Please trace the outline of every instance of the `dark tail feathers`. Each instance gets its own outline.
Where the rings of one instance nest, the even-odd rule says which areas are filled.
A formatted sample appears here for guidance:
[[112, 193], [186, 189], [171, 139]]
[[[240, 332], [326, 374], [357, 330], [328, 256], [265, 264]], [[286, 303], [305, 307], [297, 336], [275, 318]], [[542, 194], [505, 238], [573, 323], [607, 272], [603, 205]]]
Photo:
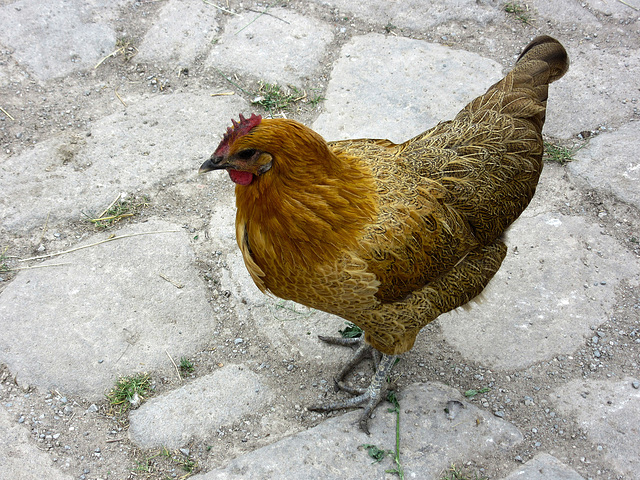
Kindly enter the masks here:
[[541, 85], [550, 83], [555, 81], [562, 77], [567, 71], [569, 67], [569, 59], [566, 51], [559, 41], [547, 35], [534, 38], [524, 49], [517, 61], [513, 72], [522, 72], [532, 76], [536, 85]]

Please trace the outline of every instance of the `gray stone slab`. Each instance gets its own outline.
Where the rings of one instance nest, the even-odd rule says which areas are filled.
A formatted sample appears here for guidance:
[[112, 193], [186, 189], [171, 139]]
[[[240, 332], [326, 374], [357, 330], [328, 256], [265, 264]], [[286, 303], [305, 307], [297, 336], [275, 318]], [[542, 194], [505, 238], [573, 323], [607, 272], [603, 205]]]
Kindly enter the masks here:
[[19, 62], [26, 66], [40, 79], [44, 80], [56, 77], [62, 77], [72, 72], [95, 65], [101, 58], [113, 51], [116, 40], [115, 31], [107, 24], [96, 20], [105, 14], [104, 7], [108, 4], [117, 9], [118, 2], [105, 2], [105, 6], [97, 2], [50, 0], [36, 2], [23, 0], [0, 7], [0, 41], [14, 50], [13, 55]]
[[[155, 220], [123, 228], [118, 234], [128, 234], [173, 230], [177, 232], [135, 236], [76, 251], [43, 263], [66, 263], [62, 266], [22, 271], [5, 289], [0, 296], [0, 362], [5, 362], [21, 384], [34, 385], [45, 390], [55, 388], [93, 400], [101, 399], [120, 374], [126, 375], [170, 365], [166, 352], [176, 359], [206, 346], [213, 317], [206, 299], [206, 290], [193, 265], [195, 256], [190, 246], [188, 235], [179, 226], [162, 221]], [[94, 235], [86, 244], [105, 238], [111, 233]], [[162, 278], [161, 274], [185, 287], [179, 288]]]
[[160, 396], [152, 398], [136, 410], [131, 411], [129, 417], [129, 437], [133, 443], [142, 448], [154, 448], [163, 446], [175, 450], [193, 440], [201, 442], [211, 438], [219, 428], [237, 421], [244, 415], [258, 412], [272, 401], [273, 393], [260, 379], [258, 375], [240, 365], [228, 365], [213, 373], [205, 376]]
[[495, 19], [501, 13], [497, 2], [489, 0], [443, 0], [436, 2], [426, 2], [419, 0], [409, 0], [402, 2], [393, 2], [386, 0], [370, 0], [366, 2], [355, 2], [348, 0], [314, 0], [319, 3], [337, 8], [343, 16], [346, 13], [375, 24], [382, 25], [392, 24], [396, 27], [414, 29], [422, 31], [427, 30], [444, 23], [453, 21], [462, 23], [471, 22], [485, 24]]
[[575, 160], [568, 165], [570, 171], [582, 186], [595, 189], [607, 194], [612, 194], [622, 201], [640, 208], [640, 158], [637, 153], [640, 148], [640, 122], [631, 122], [617, 130], [610, 132], [605, 132], [590, 140], [588, 144], [576, 153]]
[[207, 66], [251, 75], [260, 80], [281, 85], [289, 83], [300, 86], [303, 81], [310, 80], [318, 69], [326, 48], [333, 39], [333, 34], [329, 25], [309, 17], [303, 16], [285, 8], [273, 8], [268, 11], [269, 15], [248, 11], [228, 19], [223, 33], [216, 42], [206, 62]]
[[60, 480], [72, 480], [72, 476], [64, 473], [54, 466], [53, 462], [47, 454], [36, 447], [32, 442], [28, 431], [16, 422], [2, 405], [0, 405], [0, 452], [0, 478], [8, 480], [30, 480], [37, 479]]
[[519, 469], [508, 475], [504, 480], [583, 480], [585, 479], [572, 469], [561, 462], [556, 458], [546, 453], [542, 453], [537, 455], [532, 459], [527, 462]]
[[[566, 44], [571, 62], [568, 73], [560, 80], [550, 86], [545, 134], [564, 139], [573, 138], [582, 131], [597, 131], [602, 126], [609, 128], [616, 128], [628, 122], [636, 113], [640, 96], [637, 87], [640, 76], [640, 51], [627, 46], [613, 47], [604, 46], [602, 40], [593, 38], [576, 46]], [[606, 2], [612, 4], [618, 2]]]
[[640, 1], [636, 0], [629, 0], [613, 2], [605, 0], [589, 0], [584, 2], [595, 11], [608, 17], [610, 16], [616, 19], [631, 20], [637, 20], [638, 16], [638, 12], [640, 9]]
[[218, 25], [216, 19], [218, 10], [200, 0], [171, 0], [164, 4], [152, 26], [146, 33], [142, 42], [138, 48], [139, 50], [136, 60], [141, 61], [161, 61], [176, 67], [190, 65], [196, 57], [207, 51], [214, 36]]
[[[391, 457], [386, 457], [379, 463], [374, 462], [360, 446], [370, 443], [386, 450], [395, 449], [395, 414], [388, 412], [383, 403], [377, 410], [375, 418], [370, 421], [371, 436], [359, 431], [356, 425], [360, 412], [354, 411], [328, 420], [317, 426], [237, 458], [224, 468], [191, 477], [195, 480], [208, 480], [250, 478], [255, 480], [281, 478], [360, 480], [364, 478], [385, 478], [385, 471], [396, 467]], [[468, 403], [458, 391], [439, 383], [411, 384], [400, 393], [399, 400], [401, 408], [400, 423], [401, 438], [400, 449], [405, 478], [439, 479], [442, 471], [454, 462], [481, 458], [494, 452], [508, 450], [523, 440], [522, 434], [512, 425]], [[448, 419], [444, 411], [448, 401], [459, 401], [463, 406], [452, 420]]]
[[472, 53], [418, 40], [374, 34], [355, 37], [342, 48], [339, 59], [335, 64], [327, 90], [324, 111], [313, 124], [313, 128], [329, 140], [366, 137], [371, 138], [386, 138], [395, 142], [402, 142], [420, 133], [441, 121], [451, 119], [466, 104], [502, 77], [502, 67], [495, 62]]
[[142, 98], [127, 98], [126, 93], [121, 92], [128, 104], [128, 108], [96, 121], [89, 137], [57, 137], [42, 143], [25, 153], [7, 158], [0, 163], [0, 228], [12, 231], [26, 231], [38, 226], [42, 226], [50, 213], [50, 224], [63, 220], [83, 218], [82, 212], [99, 212], [111, 203], [119, 192], [136, 192], [149, 189], [163, 180], [184, 174], [195, 177], [199, 165], [215, 148], [232, 117], [237, 118], [239, 112], [246, 111], [247, 103], [238, 97], [215, 97], [183, 93]]
[[533, 19], [551, 22], [555, 24], [559, 23], [573, 25], [580, 25], [581, 28], [598, 26], [600, 23], [595, 15], [587, 8], [587, 4], [583, 2], [581, 3], [570, 0], [528, 0], [525, 5], [529, 10], [525, 13]]
[[[626, 378], [621, 380], [574, 380], [556, 389], [549, 397], [550, 402], [556, 405], [558, 410], [564, 414], [574, 417], [593, 443], [602, 447], [602, 452], [607, 460], [615, 466], [618, 473], [636, 479], [640, 464], [640, 390], [632, 387], [632, 381], [638, 381], [638, 378]], [[596, 449], [592, 455], [600, 454]], [[591, 461], [587, 454], [586, 460]]]
[[602, 235], [599, 228], [580, 217], [571, 217], [552, 212], [520, 217], [507, 233], [508, 254], [501, 268], [485, 290], [480, 303], [472, 302], [469, 310], [458, 310], [441, 316], [438, 320], [446, 339], [468, 359], [493, 368], [510, 370], [523, 368], [558, 354], [569, 354], [582, 345], [592, 325], [599, 325], [610, 317], [616, 301], [616, 287], [624, 280], [635, 286], [640, 285], [640, 270], [638, 260], [611, 237]]

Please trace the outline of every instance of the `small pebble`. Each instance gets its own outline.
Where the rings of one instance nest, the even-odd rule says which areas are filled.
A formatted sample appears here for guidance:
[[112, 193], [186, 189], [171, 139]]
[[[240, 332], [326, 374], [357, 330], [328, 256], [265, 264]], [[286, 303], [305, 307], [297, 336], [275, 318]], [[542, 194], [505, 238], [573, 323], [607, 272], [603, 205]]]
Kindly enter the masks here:
[[639, 389], [640, 387], [640, 382], [636, 380], [635, 379], [632, 383], [632, 387], [635, 389]]

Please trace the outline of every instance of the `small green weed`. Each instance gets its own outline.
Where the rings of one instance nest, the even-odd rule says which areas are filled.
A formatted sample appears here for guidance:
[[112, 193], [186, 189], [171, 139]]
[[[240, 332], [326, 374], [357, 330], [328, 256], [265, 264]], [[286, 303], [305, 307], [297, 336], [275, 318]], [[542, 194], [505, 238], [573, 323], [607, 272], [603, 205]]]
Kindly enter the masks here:
[[324, 97], [317, 93], [314, 93], [313, 97], [311, 97], [308, 101], [308, 102], [312, 107], [316, 107], [320, 102], [325, 100], [325, 97]]
[[400, 461], [400, 412], [399, 403], [397, 399], [396, 395], [394, 391], [388, 391], [387, 399], [394, 407], [387, 410], [390, 412], [396, 413], [396, 442], [395, 447], [394, 460], [396, 464], [396, 468], [391, 470], [386, 470], [387, 473], [393, 473], [399, 476], [400, 480], [404, 480], [404, 473], [403, 468]]
[[364, 333], [361, 328], [354, 324], [349, 322], [345, 322], [346, 326], [343, 330], [339, 330], [340, 335], [344, 338], [356, 338], [360, 337]]
[[158, 452], [148, 457], [144, 457], [142, 461], [136, 461], [136, 465], [132, 472], [156, 473], [167, 472], [174, 472], [177, 464], [186, 474], [179, 477], [176, 477], [175, 474], [161, 478], [177, 478], [182, 480], [187, 478], [193, 474], [198, 466], [196, 461], [193, 460], [188, 456], [179, 451], [172, 451], [165, 447], [161, 447]]
[[192, 473], [197, 466], [197, 463], [186, 455], [181, 452], [177, 451], [171, 452], [165, 447], [162, 448], [161, 454], [170, 461], [175, 464], [181, 467], [188, 475], [179, 478], [183, 479], [188, 477]]
[[375, 445], [371, 444], [363, 444], [362, 447], [367, 450], [368, 455], [375, 461], [372, 463], [378, 463], [387, 455], [393, 454], [391, 450], [385, 450], [381, 449]]
[[148, 198], [144, 196], [141, 200], [135, 199], [125, 199], [121, 200], [119, 195], [118, 197], [109, 207], [96, 217], [83, 213], [97, 228], [106, 229], [111, 227], [124, 218], [131, 217], [138, 213], [144, 208], [148, 206]]
[[468, 398], [472, 398], [477, 395], [480, 394], [486, 393], [490, 391], [490, 388], [485, 387], [478, 390], [474, 389], [470, 389], [464, 392], [464, 396]]
[[133, 405], [138, 404], [143, 401], [151, 386], [150, 376], [146, 373], [141, 373], [134, 375], [120, 378], [112, 389], [107, 395], [107, 399], [112, 407], [117, 409], [117, 413], [124, 413]]
[[367, 450], [368, 455], [373, 459], [375, 463], [382, 461], [386, 455], [392, 456], [397, 468], [385, 470], [386, 473], [397, 474], [400, 480], [404, 480], [404, 471], [400, 459], [400, 410], [398, 401], [394, 391], [389, 391], [387, 395], [387, 401], [391, 403], [394, 407], [387, 410], [391, 413], [396, 413], [396, 432], [395, 451], [382, 449], [375, 445], [371, 444], [364, 444], [360, 446]]
[[545, 150], [544, 157], [547, 161], [559, 163], [563, 165], [574, 160], [574, 156], [576, 152], [577, 152], [587, 144], [585, 143], [579, 146], [567, 147], [554, 144], [548, 142], [544, 142], [544, 148]]
[[531, 19], [529, 11], [529, 7], [525, 4], [524, 6], [517, 2], [509, 2], [504, 5], [504, 11], [513, 15], [524, 24], [527, 25], [531, 23]]
[[261, 83], [259, 89], [255, 92], [256, 96], [252, 103], [259, 105], [271, 112], [275, 110], [287, 110], [296, 103], [306, 97], [306, 93], [302, 92], [294, 86], [289, 86], [286, 90], [276, 84], [265, 83]]
[[136, 461], [136, 465], [133, 470], [133, 472], [138, 472], [151, 473], [152, 469], [152, 461], [151, 463], [152, 458], [146, 458], [142, 461]]
[[476, 474], [473, 474], [473, 478], [469, 473], [457, 468], [454, 464], [449, 469], [442, 474], [441, 480], [488, 480], [488, 477], [480, 477]]
[[194, 365], [189, 359], [185, 357], [181, 357], [180, 360], [180, 369], [188, 373], [192, 373], [194, 370]]
[[9, 267], [6, 262], [7, 258], [6, 253], [9, 247], [5, 247], [5, 248], [0, 255], [0, 272], [7, 271], [9, 270]]

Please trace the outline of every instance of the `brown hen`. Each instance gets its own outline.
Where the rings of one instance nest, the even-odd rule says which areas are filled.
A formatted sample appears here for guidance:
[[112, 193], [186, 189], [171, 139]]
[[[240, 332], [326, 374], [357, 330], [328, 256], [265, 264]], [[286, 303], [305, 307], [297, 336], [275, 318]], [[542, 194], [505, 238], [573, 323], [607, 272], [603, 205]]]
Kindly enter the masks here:
[[[524, 50], [511, 73], [472, 102], [455, 117], [401, 144], [375, 139], [360, 139], [327, 143], [320, 135], [292, 119], [261, 119], [257, 114], [233, 123], [213, 155], [201, 166], [200, 173], [225, 168], [236, 183], [237, 239], [247, 268], [257, 286], [265, 292], [343, 317], [365, 330], [364, 341], [351, 362], [338, 374], [338, 386], [356, 395], [345, 401], [314, 408], [322, 411], [362, 405], [361, 429], [367, 431], [368, 416], [382, 398], [386, 377], [397, 355], [411, 349], [419, 331], [438, 316], [470, 301], [484, 289], [501, 265], [507, 250], [500, 236], [525, 209], [534, 194], [542, 168], [542, 137], [548, 86], [567, 72], [569, 61], [564, 47], [555, 39], [543, 35], [533, 40]], [[379, 353], [377, 370], [367, 390], [350, 387], [342, 381], [348, 372], [373, 347]]]

